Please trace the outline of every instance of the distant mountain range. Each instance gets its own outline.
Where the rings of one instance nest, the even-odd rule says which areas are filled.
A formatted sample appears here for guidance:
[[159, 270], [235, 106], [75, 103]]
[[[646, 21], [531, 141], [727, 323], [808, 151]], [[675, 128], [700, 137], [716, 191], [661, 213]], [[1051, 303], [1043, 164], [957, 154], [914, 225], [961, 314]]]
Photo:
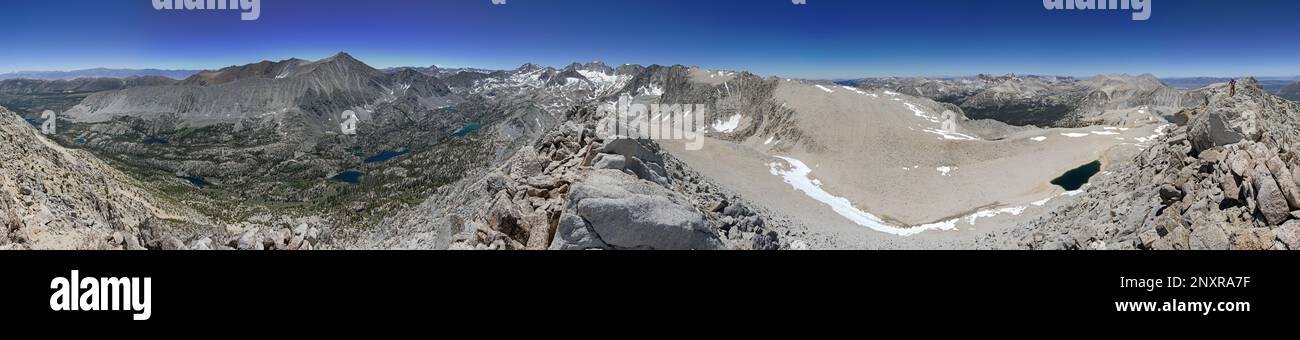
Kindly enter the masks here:
[[[1161, 80], [1171, 87], [1184, 90], [1189, 89], [1195, 89], [1218, 83], [1225, 83], [1230, 81], [1234, 78], [1220, 77], [1188, 77], [1184, 78], [1162, 78]], [[1300, 81], [1300, 77], [1255, 77], [1267, 92], [1276, 94], [1284, 87], [1297, 81]]]
[[164, 77], [151, 76], [147, 77], [111, 78], [79, 78], [72, 80], [53, 80], [19, 79], [0, 80], [0, 94], [21, 95], [62, 94], [77, 93], [88, 93], [123, 89], [129, 87], [170, 85], [176, 83], [176, 80]]
[[22, 71], [0, 74], [0, 80], [15, 79], [60, 80], [71, 80], [81, 78], [118, 78], [141, 77], [164, 77], [174, 79], [185, 79], [201, 71], [198, 70], [171, 70], [149, 69], [121, 69], [95, 68], [91, 69], [68, 71]]
[[1058, 126], [1072, 126], [1089, 123], [1079, 121], [1096, 119], [1109, 112], [1145, 107], [1153, 112], [1173, 113], [1179, 109], [1186, 98], [1177, 90], [1151, 75], [1100, 75], [1080, 80], [1072, 77], [1009, 74], [1001, 76], [981, 75], [974, 77], [943, 79], [909, 78], [869, 78], [838, 83], [843, 85], [869, 89], [882, 88], [908, 95], [926, 98], [958, 106], [970, 119], [991, 119], [1014, 125]]
[[438, 77], [443, 77], [453, 75], [464, 72], [468, 72], [484, 74], [489, 74], [500, 70], [495, 70], [475, 68], [444, 68], [434, 65], [427, 67], [398, 67], [388, 68], [381, 70], [385, 73], [395, 73], [406, 70], [413, 70], [428, 75]]

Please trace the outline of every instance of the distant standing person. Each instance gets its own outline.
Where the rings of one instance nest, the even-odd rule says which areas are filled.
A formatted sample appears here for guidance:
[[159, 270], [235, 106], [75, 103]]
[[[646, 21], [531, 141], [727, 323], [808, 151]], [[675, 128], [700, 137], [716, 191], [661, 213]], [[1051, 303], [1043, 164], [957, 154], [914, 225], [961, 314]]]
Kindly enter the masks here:
[[1238, 82], [1234, 79], [1233, 78], [1230, 82], [1230, 97], [1235, 97], [1235, 87], [1237, 83]]

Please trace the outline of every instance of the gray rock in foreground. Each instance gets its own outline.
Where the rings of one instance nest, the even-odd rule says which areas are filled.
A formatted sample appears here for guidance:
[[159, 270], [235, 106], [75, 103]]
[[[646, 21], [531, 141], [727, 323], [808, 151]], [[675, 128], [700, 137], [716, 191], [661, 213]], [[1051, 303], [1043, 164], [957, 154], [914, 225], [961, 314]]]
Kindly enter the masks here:
[[1196, 151], [1198, 152], [1210, 149], [1219, 146], [1234, 144], [1242, 140], [1242, 135], [1230, 129], [1229, 124], [1224, 116], [1217, 112], [1210, 112], [1196, 117], [1190, 122], [1189, 136]]
[[684, 197], [655, 184], [638, 179], [622, 172], [610, 170], [595, 170], [581, 183], [576, 185], [570, 198], [570, 208], [564, 212], [554, 240], [550, 248], [554, 250], [583, 249], [710, 250], [725, 248], [720, 239], [707, 225], [702, 214], [691, 206]]

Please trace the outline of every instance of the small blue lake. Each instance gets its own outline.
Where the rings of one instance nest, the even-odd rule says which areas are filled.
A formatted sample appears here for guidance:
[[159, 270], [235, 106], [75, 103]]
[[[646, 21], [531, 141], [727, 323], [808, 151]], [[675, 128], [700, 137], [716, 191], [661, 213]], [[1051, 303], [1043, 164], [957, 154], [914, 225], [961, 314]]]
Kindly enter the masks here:
[[25, 120], [30, 124], [35, 127], [39, 127], [43, 122], [37, 119], [24, 117], [24, 121]]
[[452, 136], [457, 137], [463, 137], [470, 133], [480, 129], [482, 127], [478, 124], [469, 124], [463, 128], [453, 133]]
[[360, 184], [360, 178], [365, 175], [363, 172], [355, 170], [348, 170], [340, 173], [333, 177], [332, 176], [332, 180], [348, 183], [355, 184]]
[[167, 140], [155, 137], [151, 137], [144, 140], [143, 139], [143, 144], [148, 145], [164, 145], [169, 144], [169, 141]]
[[389, 160], [406, 154], [410, 152], [409, 150], [398, 150], [396, 151], [387, 151], [377, 155], [368, 158], [364, 160], [364, 164], [370, 164], [375, 163], [384, 162]]
[[198, 187], [202, 187], [211, 185], [211, 183], [202, 178], [198, 177], [184, 176], [177, 176], [177, 178], [182, 179], [187, 181], [191, 184]]
[[1091, 178], [1101, 170], [1101, 161], [1095, 161], [1067, 172], [1061, 176], [1051, 181], [1052, 184], [1060, 186], [1068, 191], [1073, 191], [1081, 188], [1090, 181]]

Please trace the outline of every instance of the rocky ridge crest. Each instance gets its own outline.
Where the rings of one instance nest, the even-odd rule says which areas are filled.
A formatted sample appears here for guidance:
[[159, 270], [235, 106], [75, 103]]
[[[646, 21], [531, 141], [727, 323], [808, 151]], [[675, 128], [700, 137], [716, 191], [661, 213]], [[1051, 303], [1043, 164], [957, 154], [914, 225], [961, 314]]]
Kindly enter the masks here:
[[1133, 162], [1117, 164], [1108, 170], [1112, 175], [1098, 177], [1086, 192], [1064, 207], [1015, 231], [1020, 234], [1018, 246], [1028, 249], [1137, 249], [1170, 250], [1178, 249], [1237, 250], [1300, 249], [1300, 157], [1300, 105], [1269, 94], [1252, 78], [1237, 84], [1236, 94], [1232, 95], [1228, 84], [1215, 85], [1195, 91], [1206, 98], [1206, 103], [1177, 113], [1178, 125], [1170, 127], [1163, 141], [1144, 151]]

